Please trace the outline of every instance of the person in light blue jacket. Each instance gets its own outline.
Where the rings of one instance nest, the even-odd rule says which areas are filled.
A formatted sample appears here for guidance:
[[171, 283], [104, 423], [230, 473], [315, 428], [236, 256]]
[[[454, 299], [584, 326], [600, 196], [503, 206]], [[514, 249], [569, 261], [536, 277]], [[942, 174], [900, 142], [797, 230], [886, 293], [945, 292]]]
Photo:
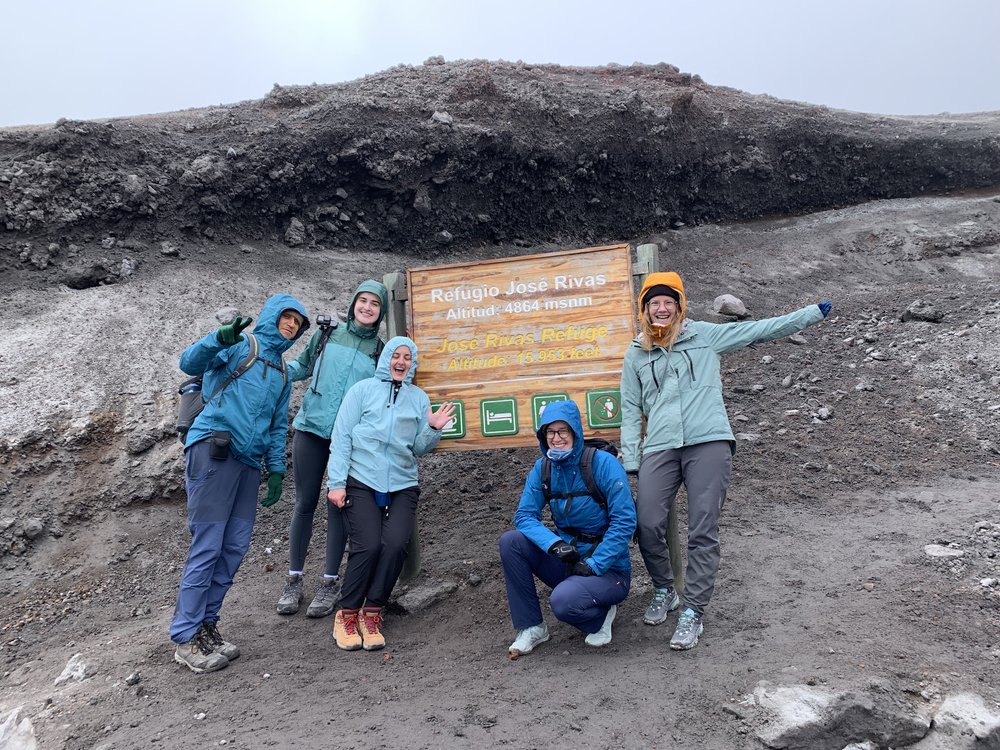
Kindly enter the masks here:
[[283, 369], [282, 356], [310, 325], [304, 305], [292, 296], [277, 293], [266, 301], [253, 332], [258, 344], [257, 358], [249, 369], [216, 393], [247, 357], [251, 348], [243, 332], [254, 320], [240, 316], [190, 346], [181, 354], [180, 367], [186, 374], [203, 376], [203, 394], [215, 394], [196, 418], [187, 433], [185, 444], [185, 478], [191, 546], [183, 572], [170, 634], [175, 647], [175, 659], [197, 673], [222, 669], [240, 655], [238, 647], [222, 638], [217, 626], [221, 606], [248, 548], [255, 519], [262, 462], [268, 468], [268, 491], [261, 504], [268, 506], [279, 500], [286, 467], [285, 452], [291, 386]]
[[[606, 499], [606, 508], [590, 494], [582, 474], [581, 461], [585, 446], [580, 410], [574, 401], [555, 401], [545, 406], [537, 435], [542, 456], [529, 472], [514, 519], [515, 529], [502, 534], [499, 544], [513, 626], [519, 632], [508, 653], [514, 660], [550, 638], [541, 611], [534, 577], [552, 588], [550, 604], [555, 617], [585, 632], [587, 645], [598, 647], [610, 644], [617, 606], [628, 594], [631, 581], [630, 542], [636, 526], [635, 507], [624, 468], [610, 452], [595, 450], [592, 462], [593, 481]], [[550, 499], [547, 503], [543, 485], [543, 461], [550, 461]], [[542, 513], [548, 503], [554, 531], [543, 523]]]
[[381, 612], [396, 584], [406, 556], [406, 548], [414, 526], [419, 495], [417, 457], [433, 451], [440, 439], [442, 430], [454, 417], [454, 405], [447, 401], [434, 413], [427, 394], [412, 382], [417, 366], [417, 346], [411, 339], [397, 335], [389, 341], [381, 354], [375, 376], [357, 383], [348, 390], [334, 423], [327, 473], [328, 501], [344, 511], [345, 526], [351, 541], [340, 603], [334, 622], [334, 637], [339, 648], [346, 650], [373, 650], [385, 647]]
[[682, 483], [686, 486], [688, 513], [687, 565], [683, 595], [685, 605], [668, 646], [675, 651], [695, 648], [703, 631], [702, 617], [712, 595], [721, 560], [719, 533], [720, 518], [730, 479], [735, 442], [723, 397], [720, 356], [759, 342], [773, 341], [821, 322], [830, 312], [832, 302], [814, 303], [788, 314], [762, 320], [719, 324], [689, 320], [683, 282], [676, 272], [650, 273], [640, 290], [638, 320], [641, 332], [626, 351], [621, 379], [622, 417], [621, 436], [622, 458], [626, 472], [637, 474], [637, 522], [639, 548], [654, 586], [653, 599], [643, 615], [645, 624], [659, 625], [679, 606], [666, 536], [668, 513]]

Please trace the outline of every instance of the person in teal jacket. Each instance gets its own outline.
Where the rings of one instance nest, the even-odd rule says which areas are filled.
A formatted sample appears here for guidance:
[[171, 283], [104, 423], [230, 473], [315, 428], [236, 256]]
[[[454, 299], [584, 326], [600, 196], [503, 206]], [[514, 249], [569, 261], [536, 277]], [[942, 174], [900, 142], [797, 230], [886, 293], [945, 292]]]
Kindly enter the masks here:
[[339, 648], [346, 650], [376, 650], [386, 645], [381, 629], [382, 610], [396, 584], [406, 556], [406, 548], [414, 526], [419, 495], [417, 457], [433, 451], [440, 439], [442, 430], [454, 417], [454, 405], [447, 401], [434, 413], [427, 394], [412, 382], [418, 363], [416, 343], [399, 335], [390, 340], [381, 354], [374, 377], [358, 382], [348, 390], [334, 424], [327, 471], [328, 501], [344, 511], [345, 526], [351, 541], [340, 604], [334, 622], [334, 637]]
[[729, 482], [735, 443], [723, 398], [719, 356], [747, 346], [793, 334], [823, 320], [832, 308], [829, 302], [813, 304], [789, 314], [764, 320], [719, 324], [687, 320], [684, 286], [676, 272], [649, 274], [639, 293], [639, 335], [626, 351], [621, 380], [622, 415], [621, 442], [624, 470], [638, 474], [637, 523], [640, 551], [655, 588], [653, 598], [643, 617], [648, 625], [664, 623], [669, 612], [679, 607], [666, 537], [667, 516], [682, 482], [688, 497], [688, 557], [684, 590], [684, 607], [669, 645], [675, 651], [694, 648], [703, 630], [702, 617], [713, 592], [720, 561], [719, 521]]
[[[294, 382], [312, 377], [293, 423], [292, 457], [296, 499], [289, 530], [289, 569], [287, 581], [277, 603], [277, 613], [284, 615], [297, 613], [303, 598], [303, 571], [324, 473], [329, 455], [332, 429], [344, 395], [356, 382], [373, 376], [383, 343], [376, 333], [388, 307], [388, 294], [386, 286], [370, 278], [357, 287], [348, 310], [346, 323], [320, 323], [320, 329], [313, 335], [304, 351], [288, 365], [289, 376]], [[325, 617], [333, 612], [340, 592], [339, 570], [347, 541], [341, 509], [326, 502], [327, 520], [324, 575], [307, 610], [308, 617]]]
[[[188, 430], [185, 443], [185, 479], [191, 544], [183, 572], [170, 634], [175, 647], [175, 659], [197, 673], [222, 669], [240, 655], [238, 647], [221, 636], [217, 627], [221, 606], [248, 548], [255, 519], [262, 461], [269, 471], [267, 497], [260, 502], [267, 507], [280, 498], [284, 473], [288, 410], [291, 386], [282, 367], [282, 356], [310, 325], [303, 304], [290, 295], [278, 294], [267, 299], [253, 332], [258, 344], [258, 357], [246, 372], [232, 380], [207, 403]], [[186, 374], [203, 376], [203, 393], [213, 394], [246, 359], [251, 348], [243, 332], [254, 319], [239, 317], [188, 347], [180, 357], [180, 367]]]
[[[592, 475], [608, 503], [606, 509], [590, 495], [579, 466], [584, 447], [582, 421], [578, 405], [572, 401], [555, 401], [545, 405], [537, 435], [543, 458], [538, 459], [528, 475], [514, 519], [515, 528], [502, 534], [499, 545], [513, 627], [519, 632], [508, 651], [514, 660], [550, 638], [543, 619], [535, 583], [536, 576], [552, 589], [550, 604], [555, 617], [585, 632], [587, 645], [598, 647], [610, 644], [617, 605], [627, 597], [631, 581], [630, 542], [636, 526], [635, 508], [626, 473], [616, 457], [600, 449], [593, 454]], [[554, 530], [543, 523], [543, 511], [547, 503], [543, 489], [543, 462], [547, 457], [550, 462], [550, 514]]]

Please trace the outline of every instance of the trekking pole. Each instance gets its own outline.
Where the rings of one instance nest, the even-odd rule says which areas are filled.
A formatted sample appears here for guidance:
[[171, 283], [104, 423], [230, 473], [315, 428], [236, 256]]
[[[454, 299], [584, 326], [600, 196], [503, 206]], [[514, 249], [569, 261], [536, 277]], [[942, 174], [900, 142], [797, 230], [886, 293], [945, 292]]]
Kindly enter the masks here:
[[[684, 571], [681, 540], [679, 533], [675, 498], [668, 513], [666, 535], [671, 565], [673, 571], [675, 589], [679, 594], [683, 593], [684, 583]], [[659, 262], [658, 258], [659, 244], [640, 244], [636, 248], [637, 261], [633, 266], [633, 275], [640, 277], [640, 286], [648, 274], [659, 271]]]

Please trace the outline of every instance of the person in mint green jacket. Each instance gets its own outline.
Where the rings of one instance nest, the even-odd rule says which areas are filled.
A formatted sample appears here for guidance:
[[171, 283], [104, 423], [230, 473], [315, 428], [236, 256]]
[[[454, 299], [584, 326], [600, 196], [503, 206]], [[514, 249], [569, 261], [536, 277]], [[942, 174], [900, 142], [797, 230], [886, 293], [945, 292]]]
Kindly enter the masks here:
[[[388, 306], [388, 291], [380, 282], [369, 279], [361, 283], [354, 292], [345, 323], [318, 319], [319, 329], [311, 338], [305, 350], [287, 366], [292, 382], [311, 378], [300, 409], [293, 421], [292, 460], [296, 498], [289, 529], [289, 567], [288, 578], [277, 603], [277, 614], [288, 615], [298, 612], [303, 599], [305, 559], [312, 534], [315, 512], [322, 493], [322, 480], [329, 454], [332, 429], [345, 394], [355, 383], [373, 375], [383, 344], [377, 333]], [[325, 502], [327, 509], [327, 520], [324, 575], [307, 610], [308, 617], [325, 617], [333, 613], [340, 591], [339, 571], [347, 540], [341, 510]]]
[[654, 596], [644, 615], [644, 622], [653, 626], [666, 621], [669, 612], [679, 607], [666, 537], [667, 516], [682, 482], [688, 497], [688, 557], [684, 590], [684, 607], [669, 645], [673, 650], [693, 649], [703, 631], [702, 617], [713, 592], [720, 561], [719, 521], [730, 478], [735, 442], [724, 402], [720, 366], [721, 355], [753, 344], [791, 335], [825, 319], [831, 308], [830, 301], [814, 304], [783, 316], [763, 320], [721, 324], [687, 320], [684, 287], [678, 273], [650, 273], [639, 294], [639, 324], [641, 331], [625, 354], [621, 382], [622, 414], [621, 440], [622, 458], [626, 473], [638, 474], [637, 525], [639, 548], [654, 586]]
[[347, 393], [334, 424], [327, 472], [328, 502], [343, 510], [346, 529], [351, 541], [340, 605], [334, 620], [334, 636], [338, 647], [345, 650], [376, 650], [384, 647], [385, 639], [381, 631], [382, 611], [399, 577], [414, 526], [419, 495], [417, 458], [435, 449], [441, 437], [441, 432], [454, 417], [454, 404], [445, 402], [433, 413], [427, 394], [412, 382], [418, 361], [416, 344], [408, 337], [396, 336], [389, 341], [380, 357], [375, 376], [355, 384]]

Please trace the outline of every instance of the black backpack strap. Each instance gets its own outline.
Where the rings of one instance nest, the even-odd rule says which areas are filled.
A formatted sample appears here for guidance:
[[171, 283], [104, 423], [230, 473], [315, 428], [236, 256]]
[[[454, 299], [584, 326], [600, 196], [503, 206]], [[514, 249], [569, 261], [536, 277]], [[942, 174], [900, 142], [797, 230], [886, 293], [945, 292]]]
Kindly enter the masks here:
[[552, 495], [551, 490], [551, 461], [547, 456], [543, 456], [542, 460], [541, 473], [542, 490], [544, 499], [546, 503], [550, 503]]
[[581, 456], [580, 465], [582, 477], [590, 495], [606, 512], [607, 509], [607, 499], [595, 480], [593, 473], [593, 461], [597, 448], [592, 445], [585, 445], [584, 449]]
[[[250, 369], [258, 357], [258, 343], [255, 336], [249, 333], [244, 334], [247, 339], [249, 347], [249, 351], [247, 356], [234, 371], [230, 374], [228, 378], [216, 388], [208, 399], [204, 403], [209, 403], [230, 384], [234, 380]], [[284, 373], [284, 363], [282, 362], [281, 368]]]
[[380, 338], [376, 338], [376, 344], [375, 349], [372, 355], [377, 367], [380, 356], [385, 346], [385, 342]]

